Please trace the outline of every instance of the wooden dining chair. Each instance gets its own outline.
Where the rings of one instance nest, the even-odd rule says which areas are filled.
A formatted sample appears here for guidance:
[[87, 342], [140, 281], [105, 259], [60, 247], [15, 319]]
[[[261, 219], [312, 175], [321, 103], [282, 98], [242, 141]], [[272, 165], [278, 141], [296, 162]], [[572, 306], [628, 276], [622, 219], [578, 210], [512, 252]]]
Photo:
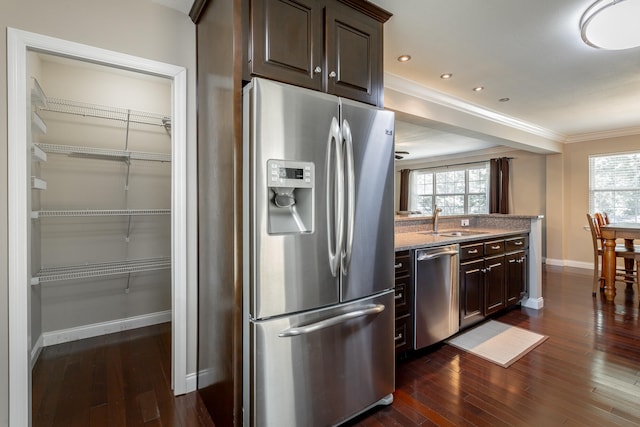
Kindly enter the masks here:
[[[602, 265], [604, 250], [604, 243], [600, 231], [600, 226], [605, 224], [603, 214], [595, 213], [593, 217], [588, 213], [586, 214], [592, 238], [594, 258], [594, 275], [592, 291], [594, 297], [598, 288], [602, 291], [604, 290], [604, 281]], [[635, 265], [635, 271], [631, 272], [626, 269], [620, 269], [616, 268], [615, 280], [629, 284], [637, 283], [640, 290], [640, 275], [638, 274], [640, 266], [640, 246], [635, 246], [634, 250], [629, 250], [622, 244], [616, 244], [615, 251], [616, 258], [630, 259]]]

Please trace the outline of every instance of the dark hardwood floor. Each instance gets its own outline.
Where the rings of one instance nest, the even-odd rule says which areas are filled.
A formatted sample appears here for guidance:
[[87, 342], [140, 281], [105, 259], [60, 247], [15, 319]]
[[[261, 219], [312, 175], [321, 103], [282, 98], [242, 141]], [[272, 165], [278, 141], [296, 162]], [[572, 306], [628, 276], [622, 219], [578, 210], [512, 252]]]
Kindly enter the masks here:
[[195, 392], [174, 398], [171, 388], [171, 323], [157, 325], [53, 346], [44, 348], [33, 370], [32, 417], [34, 427], [55, 426], [114, 426], [214, 426]]
[[548, 340], [506, 369], [447, 345], [440, 345], [398, 362], [395, 399], [391, 406], [375, 409], [349, 424], [355, 426], [596, 426], [640, 426], [640, 331], [638, 290], [626, 291], [624, 284], [618, 284], [615, 302], [604, 302], [604, 295], [591, 296], [591, 276], [588, 271], [547, 267], [543, 277], [544, 310], [538, 311], [519, 307], [500, 316], [497, 320], [549, 336]]
[[[447, 345], [439, 345], [398, 361], [395, 400], [391, 406], [377, 408], [348, 423], [353, 426], [640, 426], [640, 328], [638, 291], [628, 292], [620, 284], [614, 303], [604, 302], [603, 296], [591, 297], [591, 275], [586, 271], [548, 267], [544, 274], [545, 309], [538, 311], [517, 307], [496, 319], [547, 335], [548, 340], [506, 369]], [[33, 426], [213, 426], [195, 393], [175, 398], [170, 391], [170, 325], [166, 324], [45, 348], [33, 371]]]

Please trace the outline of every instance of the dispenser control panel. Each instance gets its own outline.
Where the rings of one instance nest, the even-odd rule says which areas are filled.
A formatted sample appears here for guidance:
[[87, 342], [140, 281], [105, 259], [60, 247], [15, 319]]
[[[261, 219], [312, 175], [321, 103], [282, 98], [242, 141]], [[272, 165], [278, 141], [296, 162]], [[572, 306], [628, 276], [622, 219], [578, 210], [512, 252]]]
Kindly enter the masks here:
[[271, 159], [267, 161], [267, 181], [269, 187], [309, 188], [314, 188], [314, 183], [315, 170], [313, 162], [304, 162], [284, 160], [277, 160]]

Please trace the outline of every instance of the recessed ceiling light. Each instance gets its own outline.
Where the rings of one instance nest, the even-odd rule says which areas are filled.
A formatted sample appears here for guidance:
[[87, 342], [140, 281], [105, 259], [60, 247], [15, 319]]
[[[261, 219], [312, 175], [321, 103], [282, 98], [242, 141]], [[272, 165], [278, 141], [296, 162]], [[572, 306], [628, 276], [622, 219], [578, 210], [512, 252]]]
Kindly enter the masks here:
[[476, 87], [475, 88], [474, 86], [473, 91], [478, 92], [482, 91], [483, 89], [484, 91], [484, 87], [480, 86]]
[[501, 98], [500, 97], [499, 102], [507, 102], [511, 99], [507, 97], [503, 98]]
[[409, 55], [402, 55], [397, 58], [397, 60], [400, 62], [407, 62], [411, 60], [411, 56]]
[[440, 77], [442, 79], [450, 79], [453, 75], [450, 73], [444, 73], [446, 74], [441, 74]]

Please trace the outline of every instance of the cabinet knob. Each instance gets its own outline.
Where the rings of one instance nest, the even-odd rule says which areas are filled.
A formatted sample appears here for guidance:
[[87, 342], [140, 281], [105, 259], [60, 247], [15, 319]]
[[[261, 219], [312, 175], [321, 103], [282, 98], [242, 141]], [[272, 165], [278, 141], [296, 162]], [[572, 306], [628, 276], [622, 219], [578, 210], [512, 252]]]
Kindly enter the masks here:
[[318, 74], [322, 72], [322, 68], [320, 66], [316, 66], [314, 69], [314, 73], [317, 74]]
[[331, 71], [329, 74], [330, 79], [331, 78], [335, 78], [337, 74], [336, 73], [335, 71]]

